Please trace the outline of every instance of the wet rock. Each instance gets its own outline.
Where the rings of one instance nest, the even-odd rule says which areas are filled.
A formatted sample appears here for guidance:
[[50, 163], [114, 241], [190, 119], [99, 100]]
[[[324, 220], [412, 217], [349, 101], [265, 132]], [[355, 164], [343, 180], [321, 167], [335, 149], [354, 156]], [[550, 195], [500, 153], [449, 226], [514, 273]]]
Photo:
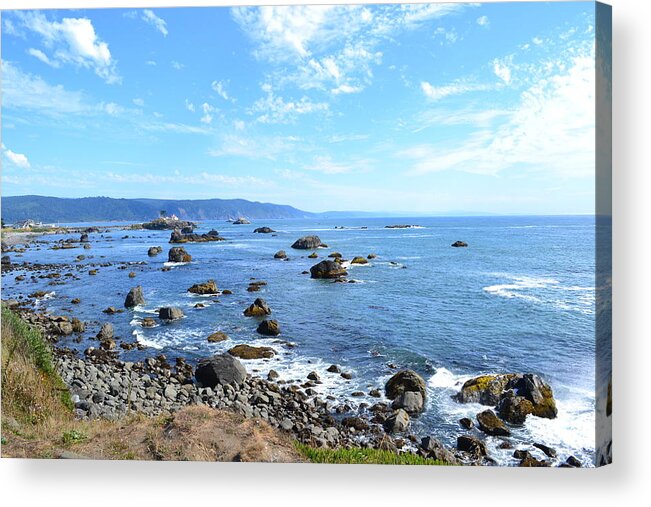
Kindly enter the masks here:
[[85, 324], [77, 318], [72, 318], [71, 323], [73, 332], [77, 333], [81, 333], [85, 331]]
[[312, 371], [307, 375], [307, 379], [317, 382], [321, 381], [320, 380], [320, 378], [317, 372], [316, 371]]
[[325, 370], [331, 373], [341, 373], [341, 370], [339, 366], [335, 365], [331, 365]]
[[11, 259], [9, 255], [3, 255], [0, 260], [1, 260], [1, 264], [3, 268], [7, 268], [11, 266]]
[[129, 272], [128, 277], [130, 278], [134, 278], [136, 277], [136, 273], [132, 271], [133, 272]]
[[156, 320], [150, 317], [145, 317], [141, 322], [141, 326], [144, 327], [152, 327], [156, 326]]
[[406, 369], [398, 372], [389, 379], [385, 385], [385, 393], [387, 397], [392, 400], [396, 399], [398, 396], [406, 392], [411, 391], [420, 393], [424, 401], [426, 394], [426, 385], [424, 379], [413, 370]]
[[161, 246], [153, 246], [148, 249], [148, 256], [153, 257], [161, 253], [162, 253], [163, 250]]
[[533, 404], [528, 400], [522, 396], [515, 396], [515, 394], [503, 397], [496, 408], [500, 417], [504, 420], [512, 424], [524, 424], [527, 415], [532, 414], [534, 410]]
[[351, 260], [351, 264], [358, 264], [362, 265], [364, 264], [368, 264], [368, 260], [365, 258], [360, 256], [356, 256]]
[[214, 280], [209, 280], [206, 282], [192, 285], [188, 290], [188, 292], [201, 295], [209, 295], [218, 293], [218, 288]]
[[368, 253], [367, 259], [371, 260], [376, 258], [377, 256], [378, 255], [374, 253], [370, 253], [369, 255]]
[[112, 325], [109, 323], [105, 323], [101, 326], [100, 330], [96, 336], [100, 341], [101, 341], [113, 338], [114, 334], [114, 330]]
[[80, 235], [80, 243], [87, 243], [89, 242], [89, 238], [88, 234], [84, 233]]
[[220, 331], [217, 331], [208, 336], [207, 341], [211, 343], [215, 343], [227, 340], [229, 336], [225, 333]]
[[338, 252], [333, 252], [328, 255], [329, 258], [333, 258], [338, 259], [342, 258], [342, 254]]
[[556, 450], [544, 444], [540, 443], [534, 443], [533, 446], [539, 449], [547, 456], [551, 458], [556, 458], [557, 456]]
[[279, 374], [273, 369], [268, 372], [267, 379], [269, 381], [274, 381], [278, 380], [279, 376]]
[[182, 247], [174, 247], [169, 250], [168, 257], [168, 261], [171, 262], [184, 263], [191, 262], [192, 256]]
[[311, 279], [336, 279], [347, 275], [347, 271], [337, 262], [329, 260], [324, 260], [310, 268]]
[[229, 354], [223, 354], [200, 360], [197, 365], [195, 372], [195, 377], [200, 386], [214, 388], [219, 384], [223, 386], [230, 385], [234, 385], [238, 386], [244, 383], [247, 375], [246, 370], [239, 360]]
[[287, 255], [285, 251], [283, 250], [279, 250], [281, 251], [276, 252], [274, 256], [275, 259], [286, 259], [287, 257]]
[[341, 420], [343, 426], [347, 428], [353, 428], [358, 431], [365, 431], [369, 429], [369, 425], [367, 421], [360, 417], [346, 417]]
[[78, 298], [74, 298], [71, 300], [71, 304], [80, 304], [81, 300]]
[[456, 248], [463, 247], [468, 247], [468, 245], [466, 242], [460, 241], [455, 241], [451, 246]]
[[571, 467], [578, 468], [582, 467], [582, 463], [575, 457], [573, 456], [569, 456], [566, 461], [565, 463], [569, 466]]
[[278, 322], [275, 320], [263, 320], [259, 325], [256, 330], [260, 334], [267, 336], [276, 336], [280, 334], [280, 330]]
[[476, 417], [479, 424], [479, 428], [486, 433], [493, 436], [510, 436], [511, 432], [492, 410], [486, 410], [476, 415]]
[[318, 254], [315, 252], [314, 252], [307, 256], [309, 257], [307, 258], [314, 259], [318, 258]]
[[485, 444], [482, 441], [475, 437], [470, 435], [462, 435], [457, 438], [457, 449], [464, 452], [468, 453], [475, 458], [479, 458], [487, 456], [487, 452]]
[[256, 233], [267, 234], [276, 232], [276, 231], [270, 228], [265, 226], [266, 227], [261, 227], [257, 228], [252, 232]]
[[474, 426], [474, 422], [469, 418], [464, 417], [464, 418], [459, 419], [459, 423], [463, 428], [468, 429], [472, 429]]
[[163, 320], [176, 320], [180, 319], [184, 317], [183, 311], [177, 307], [164, 307], [159, 309], [159, 318]]
[[256, 359], [271, 358], [276, 355], [276, 351], [270, 347], [256, 347], [245, 344], [240, 344], [228, 350], [228, 353], [232, 355], [241, 359]]
[[141, 285], [131, 288], [125, 299], [124, 306], [127, 308], [132, 308], [139, 305], [144, 305], [145, 301]]
[[243, 217], [241, 217], [239, 218], [233, 222], [232, 221], [233, 225], [246, 225], [251, 223], [249, 220]]
[[231, 295], [234, 293], [231, 290], [227, 289], [223, 289], [221, 294], [224, 295]]
[[312, 250], [321, 247], [322, 243], [319, 237], [315, 235], [310, 235], [312, 236], [307, 236], [300, 238], [293, 243], [291, 247], [295, 249], [303, 249], [308, 250], [306, 249]]
[[427, 436], [421, 439], [420, 448], [425, 457], [441, 461], [450, 464], [458, 464], [458, 460], [451, 451], [444, 446], [440, 441], [435, 438]]
[[244, 310], [244, 315], [250, 317], [263, 317], [272, 313], [270, 308], [267, 304], [265, 300], [261, 298], [257, 298], [249, 307]]
[[339, 375], [343, 378], [347, 380], [351, 380], [353, 377], [352, 373], [348, 372], [343, 372]]

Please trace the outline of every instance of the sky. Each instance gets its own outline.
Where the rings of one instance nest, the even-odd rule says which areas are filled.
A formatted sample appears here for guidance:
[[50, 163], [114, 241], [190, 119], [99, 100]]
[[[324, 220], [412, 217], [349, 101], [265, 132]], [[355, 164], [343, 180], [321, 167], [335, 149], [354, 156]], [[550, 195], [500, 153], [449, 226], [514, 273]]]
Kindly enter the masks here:
[[307, 211], [352, 210], [382, 212], [447, 213], [456, 211], [507, 214], [594, 214], [595, 180], [595, 16], [592, 2], [521, 3], [121, 9], [8, 11], [2, 12], [2, 195], [146, 197], [172, 199], [240, 198], [291, 205]]

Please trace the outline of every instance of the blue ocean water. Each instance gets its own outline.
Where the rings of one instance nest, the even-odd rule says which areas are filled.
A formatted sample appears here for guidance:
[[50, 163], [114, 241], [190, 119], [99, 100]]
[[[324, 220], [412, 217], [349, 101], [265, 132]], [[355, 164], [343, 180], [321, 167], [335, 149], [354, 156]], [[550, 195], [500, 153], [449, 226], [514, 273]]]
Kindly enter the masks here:
[[[30, 250], [13, 261], [71, 263], [79, 253], [89, 256], [83, 263], [146, 262], [121, 271], [116, 265], [99, 268], [97, 277], [80, 272], [80, 279], [60, 286], [48, 286], [49, 279], [15, 285], [15, 271], [3, 278], [3, 298], [45, 289], [55, 293], [38, 304], [56, 314], [73, 314], [90, 323], [87, 336], [94, 336], [102, 322], [110, 321], [123, 341], [137, 340], [172, 358], [181, 355], [192, 361], [242, 343], [272, 346], [279, 354], [271, 360], [244, 362], [250, 372], [265, 376], [272, 367], [284, 380], [304, 379], [309, 371], [317, 370], [324, 381], [316, 390], [345, 399], [352, 405], [377, 402], [377, 398], [349, 396], [354, 392], [380, 388], [395, 371], [390, 365], [413, 368], [423, 375], [429, 387], [427, 411], [413, 423], [418, 435], [434, 435], [452, 446], [462, 431], [457, 422], [460, 417], [473, 417], [483, 407], [457, 404], [450, 398], [465, 380], [476, 374], [498, 372], [535, 372], [552, 384], [560, 413], [555, 421], [530, 416], [523, 428], [514, 430], [513, 442], [541, 442], [556, 448], [562, 459], [573, 453], [587, 465], [592, 463], [595, 440], [595, 222], [593, 216], [549, 217], [471, 217], [263, 220], [246, 226], [214, 221], [200, 222], [199, 233], [215, 228], [228, 241], [184, 245], [194, 261], [160, 272], [167, 260], [169, 231], [122, 231], [91, 235], [91, 250]], [[377, 253], [368, 265], [349, 267], [349, 278], [359, 283], [333, 283], [301, 274], [332, 251], [341, 252], [345, 259]], [[262, 337], [256, 333], [257, 320], [242, 316], [242, 312], [257, 296], [266, 299], [283, 331], [279, 339]], [[141, 318], [155, 315], [160, 306], [182, 306], [186, 316], [180, 321], [147, 329], [138, 325]], [[147, 305], [109, 317], [100, 311], [109, 305], [121, 308], [127, 291], [135, 285], [142, 285]], [[306, 258], [311, 251], [291, 250], [290, 245], [299, 237], [316, 233], [330, 248], [318, 250], [319, 260]], [[188, 294], [189, 286], [213, 278], [220, 289], [230, 289], [234, 293], [216, 298]], [[488, 438], [490, 452], [502, 464], [513, 464], [512, 451], [497, 449], [498, 439]], [[324, 371], [333, 362], [354, 373], [352, 382]], [[205, 337], [220, 329], [231, 337], [223, 343], [208, 344]], [[152, 350], [123, 352], [123, 360], [134, 360], [152, 354]], [[268, 282], [257, 294], [245, 291], [252, 278]], [[147, 255], [148, 246], [163, 245], [164, 253], [151, 259]], [[260, 225], [274, 228], [276, 235], [252, 233]], [[390, 224], [415, 224], [415, 229], [385, 229]], [[274, 260], [275, 251], [285, 249], [290, 261]], [[468, 242], [469, 248], [451, 248], [456, 239]], [[94, 341], [78, 344], [64, 343], [82, 350]], [[48, 242], [71, 236], [46, 236]], [[295, 347], [287, 347], [276, 340], [290, 341]], [[79, 305], [69, 304], [73, 297], [82, 299]], [[126, 275], [131, 269], [138, 275], [132, 280]], [[202, 309], [193, 308], [198, 301], [207, 305]]]

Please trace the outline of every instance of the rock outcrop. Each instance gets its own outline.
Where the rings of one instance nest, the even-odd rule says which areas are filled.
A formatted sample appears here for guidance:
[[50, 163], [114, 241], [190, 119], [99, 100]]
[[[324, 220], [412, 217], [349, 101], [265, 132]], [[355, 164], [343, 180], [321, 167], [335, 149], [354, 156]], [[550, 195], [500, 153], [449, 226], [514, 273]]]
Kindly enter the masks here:
[[261, 227], [257, 228], [252, 232], [257, 233], [267, 234], [276, 232], [276, 231], [270, 228], [265, 226], [266, 227]]
[[300, 238], [293, 243], [291, 247], [295, 249], [315, 249], [323, 245], [319, 237], [315, 235], [310, 235], [312, 236], [307, 236]]
[[279, 250], [281, 251], [276, 252], [274, 256], [275, 259], [287, 259], [287, 255], [285, 251], [283, 250]]
[[181, 220], [175, 217], [161, 217], [154, 220], [142, 224], [142, 229], [153, 230], [170, 230], [188, 228], [188, 227], [193, 229], [196, 225], [194, 223], [187, 221]]
[[256, 330], [258, 333], [267, 336], [278, 336], [280, 333], [280, 328], [278, 322], [275, 320], [263, 320], [258, 326]]
[[272, 312], [270, 308], [267, 304], [265, 300], [261, 298], [257, 298], [249, 307], [244, 310], [243, 315], [250, 317], [264, 317], [271, 314]]
[[468, 247], [468, 245], [466, 242], [460, 241], [456, 241], [452, 244], [450, 245], [453, 247]]
[[276, 352], [273, 348], [264, 346], [258, 347], [251, 346], [246, 344], [240, 344], [228, 350], [228, 353], [232, 355], [241, 359], [256, 359], [271, 358], [275, 356]]
[[209, 280], [206, 282], [192, 285], [188, 290], [188, 292], [201, 295], [212, 295], [218, 293], [218, 289], [216, 284], [214, 280]]
[[169, 250], [168, 256], [168, 261], [171, 262], [184, 263], [191, 262], [192, 256], [182, 247], [174, 247]]
[[136, 306], [145, 304], [145, 300], [143, 294], [142, 288], [139, 284], [139, 286], [132, 288], [127, 295], [125, 299], [124, 306], [127, 308], [132, 308]]
[[311, 278], [318, 279], [336, 279], [347, 275], [347, 271], [337, 262], [329, 260], [324, 260], [310, 268], [310, 272]]
[[177, 320], [183, 318], [184, 314], [181, 308], [175, 307], [164, 307], [159, 309], [159, 318], [163, 320]]

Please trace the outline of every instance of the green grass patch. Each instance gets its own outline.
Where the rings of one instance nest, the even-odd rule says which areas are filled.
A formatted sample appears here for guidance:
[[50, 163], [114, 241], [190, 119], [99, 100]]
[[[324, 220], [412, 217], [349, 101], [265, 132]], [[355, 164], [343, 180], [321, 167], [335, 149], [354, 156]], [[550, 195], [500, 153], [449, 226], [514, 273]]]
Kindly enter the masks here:
[[23, 321], [20, 317], [5, 307], [2, 307], [1, 314], [3, 323], [9, 327], [13, 335], [9, 349], [9, 356], [5, 358], [5, 363], [3, 366], [3, 371], [8, 366], [15, 354], [21, 354], [25, 357], [30, 359], [39, 370], [48, 375], [55, 374], [52, 358], [51, 349], [43, 337], [39, 330]]
[[70, 445], [82, 442], [86, 440], [87, 436], [81, 432], [74, 430], [63, 433], [62, 437], [62, 441], [64, 445]]
[[444, 466], [449, 464], [442, 461], [426, 458], [410, 453], [398, 453], [383, 450], [364, 448], [338, 449], [332, 449], [314, 448], [304, 444], [296, 443], [297, 448], [311, 463], [334, 464], [371, 464], [394, 465], [433, 465]]

